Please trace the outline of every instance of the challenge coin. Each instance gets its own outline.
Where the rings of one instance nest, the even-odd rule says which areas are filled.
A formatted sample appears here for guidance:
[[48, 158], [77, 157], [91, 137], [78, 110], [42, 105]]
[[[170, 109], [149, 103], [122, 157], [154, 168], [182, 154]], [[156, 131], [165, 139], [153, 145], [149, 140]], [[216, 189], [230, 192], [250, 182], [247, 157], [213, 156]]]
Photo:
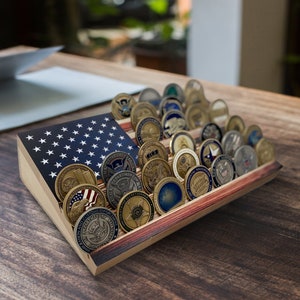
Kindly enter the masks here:
[[225, 129], [226, 133], [228, 131], [235, 130], [241, 133], [243, 133], [245, 129], [245, 125], [244, 121], [241, 117], [237, 115], [232, 115], [234, 116], [229, 116], [226, 121], [225, 125]]
[[273, 144], [269, 140], [265, 138], [261, 138], [257, 143], [255, 146], [255, 149], [257, 154], [258, 160], [258, 164], [259, 166], [271, 161], [275, 160], [275, 148]]
[[251, 146], [247, 145], [244, 145], [237, 149], [234, 156], [234, 160], [236, 168], [236, 172], [238, 176], [244, 175], [245, 174], [257, 168], [258, 164], [257, 155], [255, 151]]
[[130, 117], [131, 111], [136, 102], [133, 96], [129, 94], [125, 93], [119, 93], [112, 99], [111, 106], [111, 111], [113, 115], [116, 120], [119, 120]]
[[160, 158], [156, 158], [147, 162], [144, 166], [142, 170], [141, 179], [142, 177], [142, 183], [145, 191], [151, 194], [153, 191], [157, 183], [162, 179], [166, 177], [170, 177], [173, 176], [172, 168], [171, 167], [168, 163], [168, 162]]
[[111, 177], [107, 183], [106, 188], [107, 201], [108, 201], [112, 208], [116, 209], [119, 201], [125, 194], [131, 191], [141, 190], [143, 189], [141, 180], [140, 179], [137, 174], [131, 171], [127, 170], [123, 170], [119, 172], [111, 176]]
[[121, 151], [114, 151], [116, 152], [112, 152], [105, 157], [101, 166], [101, 176], [104, 183], [107, 183], [111, 176], [114, 174], [123, 170], [128, 170], [134, 172], [136, 172], [136, 165], [134, 160], [131, 155], [125, 152]]
[[231, 131], [226, 132], [223, 137], [222, 140], [222, 145], [224, 153], [229, 155], [229, 156], [233, 157], [235, 152], [240, 146], [244, 145], [244, 139], [242, 135], [239, 131], [233, 130], [229, 130]]
[[161, 103], [161, 98], [162, 98], [158, 91], [152, 88], [148, 87], [144, 89], [143, 89], [139, 95], [139, 102], [148, 102], [152, 104], [157, 110], [159, 106], [160, 101]]
[[245, 129], [243, 134], [244, 136], [245, 143], [253, 147], [257, 144], [257, 143], [263, 136], [263, 134], [261, 128], [257, 125], [251, 125]]
[[185, 203], [185, 194], [184, 189], [181, 183], [177, 178], [173, 177], [166, 177], [159, 181], [154, 190], [153, 195], [153, 199], [156, 210], [158, 214], [162, 215], [179, 206]]
[[161, 123], [162, 123], [163, 133], [166, 138], [170, 138], [174, 133], [180, 130], [188, 130], [187, 125], [184, 114], [182, 111], [174, 110], [172, 110], [167, 112], [163, 115]]
[[162, 116], [167, 112], [171, 110], [176, 110], [183, 111], [182, 105], [179, 99], [178, 99], [174, 96], [168, 96], [163, 98], [159, 106], [159, 111], [161, 116]]
[[217, 99], [212, 102], [211, 103], [209, 107], [209, 113], [210, 121], [219, 125], [220, 126], [224, 126], [227, 119], [229, 115], [229, 111], [228, 107], [226, 103], [223, 99]]
[[200, 165], [201, 166], [196, 166], [188, 170], [184, 180], [185, 191], [187, 195], [189, 200], [193, 200], [203, 195], [212, 190], [212, 177], [210, 172], [208, 168], [204, 166]]
[[115, 239], [118, 235], [119, 228], [117, 219], [114, 213], [108, 209], [103, 207], [97, 207], [89, 210], [80, 216], [75, 225], [74, 230], [75, 240], [80, 248], [85, 252], [89, 253], [98, 248], [106, 244]]
[[130, 117], [131, 119], [132, 128], [135, 129], [138, 122], [142, 119], [146, 117], [151, 116], [157, 118], [158, 118], [158, 115], [156, 109], [151, 103], [147, 102], [139, 102], [134, 105], [131, 111]]
[[58, 198], [61, 203], [62, 203], [66, 195], [71, 189], [80, 184], [86, 183], [87, 184], [95, 184], [96, 186], [97, 180], [95, 174], [93, 170], [87, 166], [83, 164], [72, 164], [63, 168], [58, 174], [55, 181], [55, 191]]
[[183, 90], [180, 85], [179, 85], [175, 83], [170, 83], [166, 86], [165, 87], [163, 93], [163, 97], [170, 96], [174, 96], [182, 103], [183, 103], [185, 98], [184, 99], [184, 94]]
[[222, 139], [222, 132], [221, 128], [215, 123], [211, 122], [206, 124], [202, 128], [200, 136], [202, 141], [206, 140], [211, 138], [216, 139], [219, 141], [223, 140]]
[[209, 122], [209, 118], [206, 110], [197, 103], [196, 103], [187, 107], [186, 111], [185, 112], [185, 117], [189, 130], [191, 130], [197, 128], [202, 127]]
[[221, 143], [216, 139], [206, 139], [201, 145], [199, 149], [199, 155], [200, 163], [208, 168], [210, 168], [212, 163], [216, 158], [218, 156], [222, 154], [223, 154], [223, 149]]
[[182, 130], [175, 132], [172, 136], [172, 137], [170, 141], [170, 150], [173, 155], [177, 153], [179, 150], [188, 148], [194, 151], [196, 150], [196, 144], [194, 139], [188, 131], [184, 130]]
[[231, 157], [227, 155], [223, 154], [217, 157], [212, 163], [211, 167], [211, 171], [213, 182], [215, 187], [218, 187], [227, 183], [233, 180], [234, 179], [236, 174], [235, 165]]
[[139, 146], [140, 146], [144, 143], [151, 140], [155, 141], [159, 141], [163, 139], [163, 130], [162, 126], [160, 122], [157, 118], [153, 117], [147, 117], [142, 119], [137, 123], [135, 134], [136, 140]]
[[63, 204], [63, 211], [66, 218], [73, 226], [79, 217], [83, 212], [88, 210], [93, 207], [106, 207], [106, 199], [104, 194], [101, 189], [94, 185], [86, 184], [80, 184], [69, 191], [65, 197]]
[[143, 143], [140, 148], [138, 154], [138, 163], [140, 168], [142, 169], [146, 162], [147, 162], [152, 159], [156, 158], [160, 158], [166, 161], [168, 161], [168, 154], [167, 150], [163, 144], [158, 141], [151, 141], [150, 139], [150, 141]]
[[199, 158], [195, 152], [196, 151], [194, 151], [190, 149], [182, 149], [177, 152], [174, 157], [172, 165], [173, 167], [173, 171], [176, 178], [182, 181], [183, 181], [186, 174], [189, 169], [197, 165], [199, 165]]
[[145, 192], [141, 191], [133, 191], [124, 195], [119, 202], [117, 208], [117, 217], [119, 221], [120, 227], [124, 230], [122, 231], [128, 232], [141, 226], [147, 223], [153, 219], [155, 210], [154, 205], [151, 199]]

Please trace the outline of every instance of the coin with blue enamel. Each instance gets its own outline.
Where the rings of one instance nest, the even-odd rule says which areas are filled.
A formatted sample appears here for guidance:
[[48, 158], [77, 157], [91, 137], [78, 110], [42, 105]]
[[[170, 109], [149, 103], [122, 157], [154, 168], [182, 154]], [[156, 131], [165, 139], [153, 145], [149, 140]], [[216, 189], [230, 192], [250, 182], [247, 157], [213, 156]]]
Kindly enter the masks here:
[[166, 138], [170, 138], [174, 133], [180, 130], [187, 130], [187, 124], [186, 122], [184, 113], [181, 111], [176, 110], [172, 110], [165, 113], [161, 121], [163, 129], [163, 133]]
[[213, 139], [212, 138], [205, 140], [200, 146], [199, 151], [199, 155], [200, 163], [205, 166], [209, 168], [210, 168], [212, 163], [216, 158], [218, 156], [221, 154], [223, 154], [223, 149], [221, 144], [217, 139]]

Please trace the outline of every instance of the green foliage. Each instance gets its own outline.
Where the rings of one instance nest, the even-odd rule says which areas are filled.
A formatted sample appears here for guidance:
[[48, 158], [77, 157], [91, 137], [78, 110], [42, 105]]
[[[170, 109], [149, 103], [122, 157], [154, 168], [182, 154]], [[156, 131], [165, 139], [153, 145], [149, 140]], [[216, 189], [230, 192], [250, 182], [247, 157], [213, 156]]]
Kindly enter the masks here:
[[146, 3], [151, 10], [156, 13], [160, 15], [163, 15], [167, 13], [168, 7], [168, 1], [166, 0], [147, 0]]
[[115, 5], [111, 4], [112, 5], [107, 4], [103, 4], [103, 1], [95, 0], [80, 0], [81, 2], [87, 6], [92, 14], [99, 16], [108, 16], [106, 15], [112, 16], [116, 16], [120, 14], [120, 12], [118, 8]]

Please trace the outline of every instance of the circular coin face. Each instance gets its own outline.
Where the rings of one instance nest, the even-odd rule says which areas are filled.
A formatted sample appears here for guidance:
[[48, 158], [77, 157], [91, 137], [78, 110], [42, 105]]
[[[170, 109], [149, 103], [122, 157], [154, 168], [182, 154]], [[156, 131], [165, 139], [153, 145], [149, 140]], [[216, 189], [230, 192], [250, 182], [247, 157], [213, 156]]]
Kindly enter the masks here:
[[185, 191], [187, 195], [189, 200], [193, 200], [203, 195], [212, 190], [212, 177], [210, 172], [207, 167], [200, 165], [202, 166], [196, 166], [190, 169], [189, 170], [186, 175], [184, 181]]
[[163, 93], [163, 97], [170, 96], [174, 96], [182, 103], [183, 103], [185, 98], [184, 99], [184, 94], [183, 90], [178, 84], [174, 83], [169, 83], [165, 88]]
[[142, 144], [142, 145], [139, 150], [138, 155], [138, 162], [141, 169], [142, 169], [145, 164], [150, 160], [156, 158], [160, 158], [166, 161], [168, 161], [168, 154], [166, 149], [163, 144], [157, 141], [149, 141]]
[[241, 133], [243, 133], [245, 128], [245, 124], [243, 120], [240, 116], [236, 115], [234, 115], [229, 117], [228, 117], [225, 124], [225, 131], [228, 131], [235, 130]]
[[97, 180], [95, 174], [93, 170], [87, 166], [83, 164], [72, 164], [65, 167], [59, 172], [55, 182], [55, 191], [58, 198], [60, 202], [63, 202], [66, 195], [71, 189], [80, 184], [86, 183], [87, 184], [95, 184], [96, 186]]
[[163, 129], [163, 133], [166, 138], [170, 138], [174, 133], [180, 130], [187, 130], [187, 125], [184, 114], [182, 111], [174, 110], [172, 110], [165, 113], [161, 121]]
[[213, 182], [215, 187], [218, 187], [227, 183], [231, 181], [235, 178], [236, 171], [235, 169], [235, 165], [231, 157], [223, 154], [223, 155], [218, 156], [213, 162], [211, 166], [211, 171]]
[[258, 165], [257, 156], [255, 151], [251, 146], [247, 145], [244, 145], [239, 148], [236, 151], [234, 156], [234, 160], [236, 168], [236, 172], [238, 176], [244, 175], [245, 174], [255, 169]]
[[116, 120], [119, 120], [130, 117], [131, 111], [136, 102], [133, 96], [129, 94], [125, 93], [119, 93], [112, 99], [111, 106], [111, 110], [113, 115]]
[[142, 190], [142, 184], [140, 179], [137, 174], [131, 171], [127, 170], [124, 170], [114, 174], [108, 181], [106, 186], [107, 200], [112, 207], [112, 208], [116, 209], [119, 202], [122, 197], [126, 194], [131, 191]]
[[139, 102], [135, 105], [133, 106], [130, 117], [131, 119], [132, 128], [135, 129], [138, 122], [142, 119], [146, 117], [151, 116], [157, 118], [158, 116], [156, 109], [153, 105], [148, 102]]
[[275, 148], [273, 144], [269, 140], [265, 138], [261, 138], [255, 146], [256, 154], [257, 152], [258, 161], [258, 165], [262, 165], [268, 162], [275, 160]]
[[117, 215], [121, 228], [126, 232], [130, 231], [145, 224], [153, 219], [154, 215], [154, 207], [153, 203], [151, 199], [145, 192], [141, 191], [132, 191], [123, 196], [118, 204], [117, 211]]
[[219, 141], [215, 139], [207, 139], [202, 143], [200, 147], [199, 152], [200, 163], [208, 168], [210, 168], [212, 163], [216, 158], [218, 156], [224, 153], [221, 145]]
[[170, 141], [170, 150], [173, 155], [177, 153], [180, 150], [188, 148], [194, 151], [196, 150], [196, 144], [194, 139], [189, 132], [185, 130], [181, 130], [174, 133]]
[[80, 184], [69, 191], [65, 197], [63, 204], [63, 211], [66, 218], [73, 226], [81, 214], [89, 209], [93, 207], [106, 207], [106, 200], [105, 196], [101, 190], [101, 189], [94, 185], [86, 184]]
[[223, 99], [217, 99], [210, 104], [209, 108], [209, 112], [210, 120], [211, 122], [219, 124], [220, 126], [224, 126], [225, 123], [229, 115], [229, 111], [228, 107], [226, 103]]
[[75, 239], [79, 247], [85, 252], [89, 253], [113, 240], [117, 237], [119, 228], [118, 227], [118, 222], [116, 216], [108, 209], [101, 207], [96, 207], [98, 208], [93, 208], [83, 213], [77, 221], [74, 228]]
[[121, 151], [114, 151], [116, 152], [112, 152], [105, 157], [101, 166], [101, 176], [104, 183], [107, 183], [111, 176], [114, 174], [123, 170], [128, 170], [134, 172], [136, 172], [136, 165], [134, 160], [131, 156], [131, 155], [125, 152]]
[[203, 141], [207, 139], [213, 138], [214, 139], [218, 139], [216, 140], [221, 141], [222, 137], [222, 131], [220, 127], [217, 124], [213, 123], [208, 123], [204, 125], [201, 132], [201, 140]]
[[157, 118], [153, 117], [147, 117], [145, 118], [140, 120], [137, 125], [136, 128], [135, 134], [138, 145], [140, 146], [144, 143], [151, 140], [154, 141], [158, 141], [163, 139], [163, 130], [162, 126], [160, 122]]
[[160, 101], [161, 103], [161, 98], [162, 98], [158, 91], [152, 88], [148, 87], [141, 91], [140, 95], [139, 96], [139, 102], [148, 102], [155, 106], [156, 109], [158, 109], [159, 105]]
[[222, 146], [225, 154], [227, 154], [232, 157], [233, 157], [235, 152], [240, 146], [244, 145], [244, 139], [242, 135], [239, 131], [233, 130], [229, 130], [231, 131], [226, 132], [223, 137], [222, 140]]
[[183, 111], [183, 109], [180, 100], [173, 96], [167, 96], [169, 97], [164, 97], [161, 102], [159, 106], [159, 111], [161, 116], [162, 116], [167, 112], [171, 110], [176, 110]]
[[197, 155], [194, 150], [188, 149], [182, 149], [177, 152], [174, 157], [173, 162], [173, 171], [176, 178], [182, 181], [184, 178], [188, 170], [193, 167], [197, 165], [199, 165], [199, 159]]
[[154, 190], [153, 195], [154, 202], [155, 206], [157, 212], [161, 215], [185, 203], [185, 195], [183, 187], [180, 181], [174, 177], [167, 177], [159, 181]]
[[253, 147], [257, 144], [257, 143], [263, 136], [263, 134], [261, 128], [257, 125], [251, 125], [245, 129], [243, 134], [244, 136], [245, 143]]
[[198, 103], [196, 103], [187, 107], [186, 111], [185, 112], [185, 117], [187, 124], [187, 125], [190, 130], [197, 128], [202, 127], [209, 122], [207, 111], [201, 107]]
[[155, 158], [147, 162], [144, 166], [142, 170], [142, 183], [145, 191], [149, 193], [152, 193], [157, 183], [162, 179], [166, 177], [170, 177], [173, 176], [172, 168], [171, 167], [168, 163], [168, 162], [164, 160], [159, 158]]

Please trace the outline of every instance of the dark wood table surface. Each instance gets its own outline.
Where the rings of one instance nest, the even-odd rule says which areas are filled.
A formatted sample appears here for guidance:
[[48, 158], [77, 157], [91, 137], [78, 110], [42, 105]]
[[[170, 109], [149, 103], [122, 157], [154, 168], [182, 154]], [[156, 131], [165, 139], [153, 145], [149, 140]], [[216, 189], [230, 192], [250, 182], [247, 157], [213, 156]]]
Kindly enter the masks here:
[[[66, 241], [23, 184], [19, 177], [16, 138], [18, 132], [111, 111], [109, 103], [93, 107], [0, 133], [0, 258], [0, 299], [300, 299], [300, 98], [208, 82], [200, 79], [204, 86], [206, 95], [209, 100], [223, 98], [229, 106], [230, 114], [241, 115], [247, 125], [257, 124], [262, 128], [264, 135], [274, 143], [276, 148], [276, 158], [283, 166], [277, 177], [272, 181], [185, 227], [95, 277], [89, 271]], [[104, 61], [59, 53], [53, 55], [37, 65], [35, 69], [56, 65], [128, 81], [145, 84], [156, 89], [161, 93], [168, 83], [175, 82], [183, 87], [188, 80], [185, 76], [138, 68], [128, 67]], [[9, 53], [29, 49], [25, 47], [16, 47], [4, 53]]]

